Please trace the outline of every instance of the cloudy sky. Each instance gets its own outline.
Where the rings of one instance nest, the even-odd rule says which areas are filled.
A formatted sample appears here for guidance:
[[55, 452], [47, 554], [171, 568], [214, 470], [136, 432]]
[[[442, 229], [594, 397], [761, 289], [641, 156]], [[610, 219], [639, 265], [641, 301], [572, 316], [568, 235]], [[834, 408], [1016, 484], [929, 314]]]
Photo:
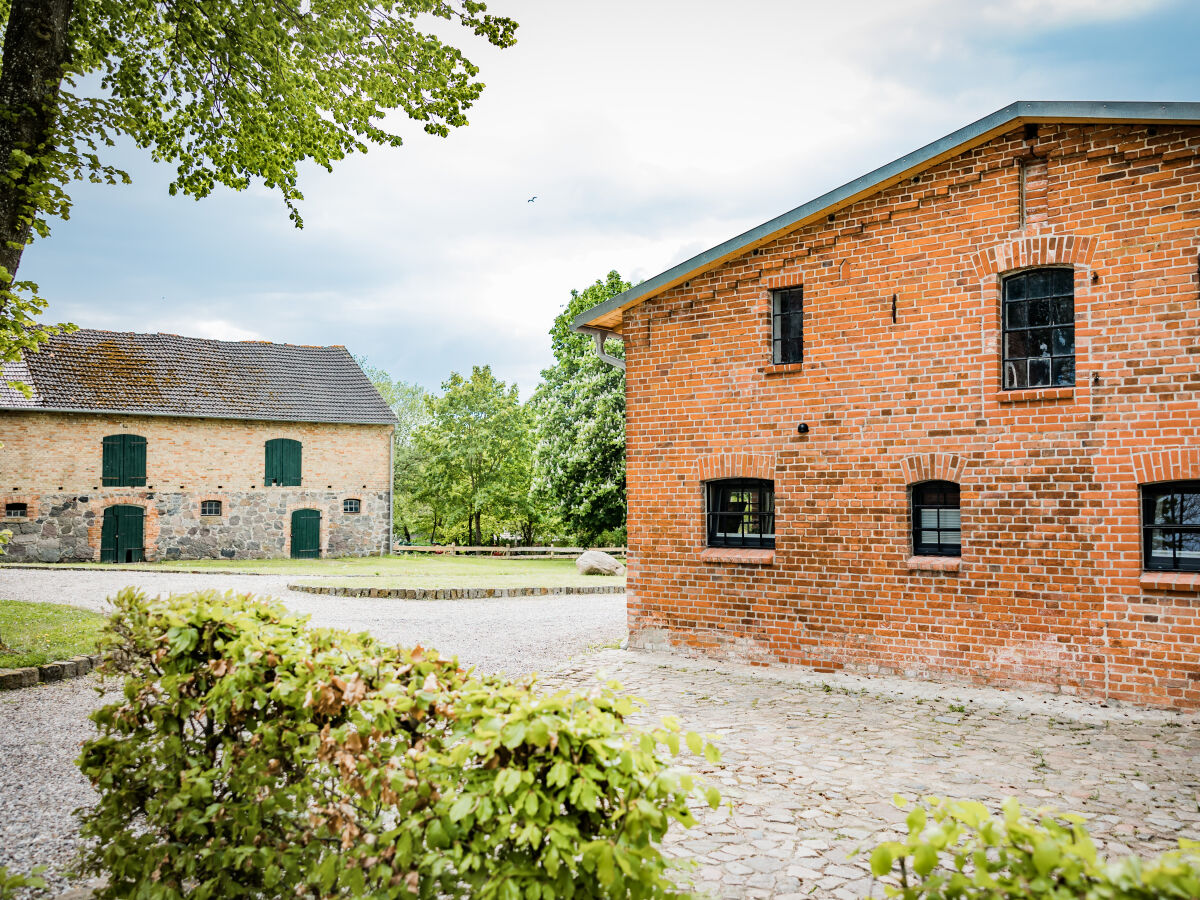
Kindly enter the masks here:
[[406, 127], [407, 145], [345, 160], [334, 172], [304, 170], [303, 231], [294, 229], [279, 198], [264, 189], [222, 193], [198, 202], [166, 194], [171, 172], [124, 146], [113, 155], [135, 177], [132, 187], [76, 186], [73, 217], [26, 252], [20, 275], [38, 282], [52, 302], [47, 317], [85, 327], [346, 346], [397, 377], [435, 389], [450, 371], [485, 363], [528, 395], [550, 357], [547, 330], [574, 288], [582, 288], [614, 268], [636, 282], [1017, 99], [1200, 100], [1200, 4], [1192, 0], [569, 0], [489, 0], [490, 10], [519, 20], [518, 45], [500, 52], [467, 34], [457, 38], [488, 86], [465, 127], [440, 140]]

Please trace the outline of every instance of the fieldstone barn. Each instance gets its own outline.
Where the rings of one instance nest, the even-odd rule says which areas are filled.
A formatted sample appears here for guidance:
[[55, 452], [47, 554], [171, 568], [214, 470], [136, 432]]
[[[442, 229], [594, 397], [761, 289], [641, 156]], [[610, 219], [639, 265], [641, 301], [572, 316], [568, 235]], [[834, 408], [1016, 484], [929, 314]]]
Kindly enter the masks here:
[[1001, 684], [1038, 684], [1085, 695], [1175, 707], [1200, 708], [1200, 103], [1018, 102], [676, 266], [577, 317], [576, 330], [624, 343], [627, 374], [630, 631], [633, 647], [694, 651], [753, 664], [779, 663]]
[[[391, 451], [395, 417], [345, 347], [221, 341], [169, 335], [79, 330], [55, 336], [17, 363], [5, 363], [0, 393], [0, 477], [5, 527], [13, 532], [5, 560], [133, 562], [166, 559], [305, 557], [386, 553], [391, 533]], [[29, 398], [7, 382], [16, 380], [33, 389]]]

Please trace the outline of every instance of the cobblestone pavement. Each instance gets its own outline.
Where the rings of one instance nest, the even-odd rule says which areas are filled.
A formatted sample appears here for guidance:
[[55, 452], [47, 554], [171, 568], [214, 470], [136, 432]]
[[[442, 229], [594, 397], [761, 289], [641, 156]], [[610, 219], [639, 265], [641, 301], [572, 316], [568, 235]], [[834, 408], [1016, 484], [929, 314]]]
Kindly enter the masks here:
[[719, 766], [692, 763], [720, 788], [728, 804], [715, 812], [698, 805], [699, 826], [669, 834], [669, 853], [695, 862], [691, 876], [699, 890], [721, 898], [861, 898], [872, 889], [866, 854], [851, 858], [852, 849], [896, 837], [905, 817], [890, 801], [895, 793], [911, 797], [932, 794], [981, 800], [994, 808], [1010, 795], [1031, 806], [1047, 805], [1084, 814], [1103, 854], [1152, 853], [1173, 847], [1179, 838], [1200, 839], [1200, 716], [1104, 706], [1049, 694], [949, 686], [910, 681], [731, 667], [650, 654], [606, 651], [545, 681], [550, 685], [579, 688], [592, 684], [597, 668], [648, 702], [638, 722], [650, 725], [666, 714], [679, 717], [687, 729], [714, 734], [724, 756]]

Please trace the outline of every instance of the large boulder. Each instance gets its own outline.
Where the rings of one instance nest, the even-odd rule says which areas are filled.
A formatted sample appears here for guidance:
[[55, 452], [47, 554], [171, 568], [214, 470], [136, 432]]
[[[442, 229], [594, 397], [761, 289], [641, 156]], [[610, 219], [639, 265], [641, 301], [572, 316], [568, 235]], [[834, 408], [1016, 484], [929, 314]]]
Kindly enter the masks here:
[[597, 550], [587, 550], [576, 559], [576, 567], [581, 574], [588, 575], [594, 574], [619, 576], [625, 574], [626, 570], [625, 566], [612, 556]]

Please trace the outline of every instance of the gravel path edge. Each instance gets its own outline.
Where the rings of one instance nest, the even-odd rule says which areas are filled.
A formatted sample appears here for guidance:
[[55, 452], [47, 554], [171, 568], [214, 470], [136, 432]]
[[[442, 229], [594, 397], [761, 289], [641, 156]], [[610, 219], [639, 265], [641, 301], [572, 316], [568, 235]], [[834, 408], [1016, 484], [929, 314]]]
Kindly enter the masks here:
[[99, 665], [102, 657], [98, 654], [76, 656], [69, 659], [59, 660], [42, 665], [7, 669], [0, 669], [0, 691], [18, 689], [35, 686], [41, 683], [55, 682], [86, 675]]
[[479, 599], [495, 598], [499, 599], [538, 596], [621, 594], [626, 592], [626, 586], [538, 587], [488, 588], [395, 588], [351, 587], [289, 583], [286, 589], [306, 593], [348, 597], [423, 600]]

